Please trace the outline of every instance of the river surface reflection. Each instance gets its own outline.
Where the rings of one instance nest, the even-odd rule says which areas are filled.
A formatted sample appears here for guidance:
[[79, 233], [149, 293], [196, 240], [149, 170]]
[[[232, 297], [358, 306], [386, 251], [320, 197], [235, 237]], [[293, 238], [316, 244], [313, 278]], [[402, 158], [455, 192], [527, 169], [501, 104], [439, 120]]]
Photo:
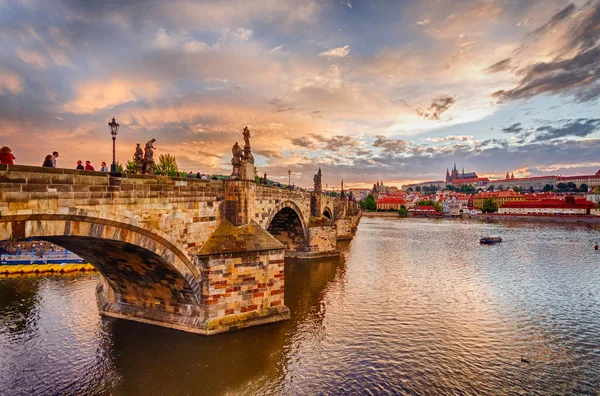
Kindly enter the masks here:
[[[274, 394], [374, 394], [391, 393], [426, 394], [530, 394], [597, 393], [600, 386], [600, 253], [592, 249], [600, 239], [600, 231], [591, 227], [541, 224], [483, 223], [437, 220], [362, 218], [355, 240], [345, 247], [342, 259], [313, 262], [286, 262], [286, 303], [291, 310], [292, 320], [221, 335], [206, 337], [120, 320], [99, 318], [94, 293], [99, 275], [89, 275], [0, 279], [0, 394], [111, 394], [115, 395]], [[503, 236], [504, 243], [493, 246], [480, 246], [477, 238], [488, 233]]]

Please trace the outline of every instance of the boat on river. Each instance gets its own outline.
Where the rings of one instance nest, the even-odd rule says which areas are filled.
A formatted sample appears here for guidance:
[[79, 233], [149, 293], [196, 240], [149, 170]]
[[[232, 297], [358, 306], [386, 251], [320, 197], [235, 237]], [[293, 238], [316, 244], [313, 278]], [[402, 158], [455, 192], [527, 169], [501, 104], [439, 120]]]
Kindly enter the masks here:
[[45, 252], [42, 254], [39, 252], [24, 252], [16, 254], [4, 254], [0, 255], [0, 265], [11, 265], [56, 264], [81, 264], [86, 262], [82, 258], [71, 252], [67, 251], [63, 251], [59, 252]]
[[498, 236], [485, 236], [480, 238], [480, 243], [483, 244], [494, 244], [502, 242], [502, 238]]

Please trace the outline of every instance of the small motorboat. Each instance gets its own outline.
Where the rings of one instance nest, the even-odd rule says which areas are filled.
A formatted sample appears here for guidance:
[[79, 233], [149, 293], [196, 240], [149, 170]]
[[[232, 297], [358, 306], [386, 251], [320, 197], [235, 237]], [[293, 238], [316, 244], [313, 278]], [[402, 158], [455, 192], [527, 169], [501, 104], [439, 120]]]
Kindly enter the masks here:
[[481, 238], [480, 239], [480, 243], [483, 244], [493, 244], [502, 242], [502, 238], [498, 236], [485, 236]]

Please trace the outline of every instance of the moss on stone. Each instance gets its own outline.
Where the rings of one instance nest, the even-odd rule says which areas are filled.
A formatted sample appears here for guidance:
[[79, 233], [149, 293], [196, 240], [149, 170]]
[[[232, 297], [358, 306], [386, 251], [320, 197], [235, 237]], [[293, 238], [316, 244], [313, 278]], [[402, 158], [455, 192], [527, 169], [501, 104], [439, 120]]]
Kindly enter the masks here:
[[246, 225], [237, 227], [225, 219], [219, 225], [202, 246], [196, 254], [200, 256], [227, 253], [232, 253], [253, 251], [272, 250], [284, 249], [284, 246], [273, 236], [253, 221]]

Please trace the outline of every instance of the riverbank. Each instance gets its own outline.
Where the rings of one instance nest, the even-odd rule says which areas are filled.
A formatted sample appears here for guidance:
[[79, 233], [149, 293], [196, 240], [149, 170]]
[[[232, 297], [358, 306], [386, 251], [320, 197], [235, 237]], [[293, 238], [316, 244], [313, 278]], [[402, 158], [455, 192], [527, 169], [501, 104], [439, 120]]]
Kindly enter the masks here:
[[[563, 216], [557, 215], [522, 215], [500, 214], [483, 214], [479, 215], [454, 217], [446, 216], [436, 216], [435, 219], [442, 219], [464, 221], [470, 220], [481, 221], [513, 221], [536, 222], [564, 223], [595, 224], [600, 224], [600, 216], [586, 215]], [[364, 217], [370, 217], [401, 218], [397, 212], [365, 212], [361, 215]], [[428, 217], [414, 216], [409, 216], [409, 218], [426, 218]]]
[[[600, 216], [575, 215], [571, 216], [549, 215], [519, 215], [497, 214], [486, 214], [482, 215], [470, 216], [469, 219], [484, 220], [497, 220], [501, 221], [503, 220], [535, 222], [573, 223], [600, 224]], [[458, 219], [465, 219], [463, 216]]]
[[399, 214], [397, 211], [391, 212], [371, 212], [363, 211], [362, 213], [362, 217], [389, 217], [400, 218]]

